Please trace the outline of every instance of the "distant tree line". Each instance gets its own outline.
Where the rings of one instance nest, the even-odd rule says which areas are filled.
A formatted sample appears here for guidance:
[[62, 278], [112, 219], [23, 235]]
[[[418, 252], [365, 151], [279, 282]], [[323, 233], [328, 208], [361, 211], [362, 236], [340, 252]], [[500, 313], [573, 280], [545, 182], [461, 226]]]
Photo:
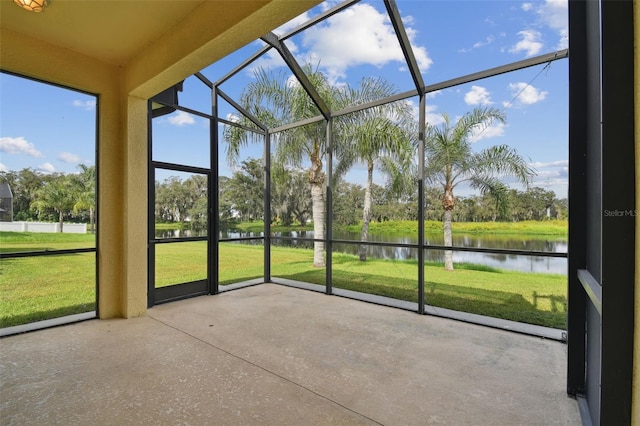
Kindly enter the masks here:
[[89, 223], [92, 234], [95, 230], [96, 206], [96, 179], [95, 166], [80, 164], [78, 173], [41, 173], [30, 168], [26, 168], [19, 171], [0, 171], [0, 183], [9, 183], [13, 196], [13, 221], [35, 221], [58, 222], [62, 233], [64, 222], [72, 222]]
[[[264, 221], [264, 180], [262, 160], [249, 159], [241, 162], [231, 177], [223, 176], [218, 177], [219, 193], [218, 216], [223, 226], [239, 222]], [[206, 229], [207, 203], [207, 182], [205, 176], [195, 175], [185, 180], [181, 180], [177, 177], [170, 177], [161, 182], [155, 181], [155, 211], [156, 223], [179, 223], [187, 226], [194, 230]], [[289, 225], [296, 223], [304, 225], [310, 220], [311, 204], [308, 194], [306, 176], [305, 172], [289, 170], [275, 166], [272, 172], [271, 201], [271, 216], [274, 223]]]
[[[504, 198], [498, 200], [492, 194], [459, 196], [453, 211], [453, 220], [459, 222], [510, 221], [563, 219], [567, 218], [567, 199], [557, 199], [554, 192], [537, 187], [532, 187], [524, 191], [509, 189]], [[219, 219], [224, 224], [264, 220], [264, 181], [262, 160], [250, 158], [241, 162], [231, 177], [219, 176]], [[206, 228], [207, 189], [206, 178], [202, 176], [193, 176], [182, 181], [176, 177], [170, 177], [161, 182], [156, 182], [156, 221], [161, 222], [187, 223], [192, 229]], [[306, 225], [312, 218], [312, 207], [309, 195], [309, 183], [305, 171], [286, 168], [272, 159], [271, 199], [271, 223], [279, 225]], [[406, 190], [400, 195], [390, 187], [373, 184], [371, 190], [371, 220], [377, 222], [393, 220], [417, 220], [418, 212], [417, 184], [413, 192]], [[334, 186], [332, 211], [334, 224], [340, 226], [356, 225], [362, 222], [366, 189], [361, 185], [338, 179]], [[425, 219], [441, 221], [443, 216], [442, 191], [436, 187], [428, 187], [425, 191]]]
[[[29, 168], [18, 171], [0, 172], [0, 182], [9, 184], [13, 194], [14, 221], [57, 221], [95, 223], [95, 166], [80, 165], [78, 173], [41, 173]], [[460, 222], [506, 221], [566, 219], [568, 210], [567, 199], [557, 199], [554, 192], [536, 186], [523, 191], [509, 188], [503, 200], [497, 200], [492, 194], [459, 196], [453, 212], [453, 220]], [[219, 176], [219, 219], [224, 225], [236, 222], [260, 221], [264, 219], [264, 181], [262, 159], [248, 159], [241, 162], [231, 177]], [[196, 230], [206, 228], [208, 190], [205, 176], [195, 175], [184, 181], [174, 176], [156, 184], [155, 214], [157, 222], [182, 223]], [[271, 202], [271, 224], [292, 225], [307, 225], [312, 219], [312, 208], [306, 171], [287, 168], [272, 160]], [[393, 220], [417, 220], [418, 205], [417, 186], [412, 190], [408, 189], [399, 194], [389, 187], [371, 184], [371, 220], [378, 222]], [[362, 222], [366, 189], [361, 185], [338, 178], [333, 187], [333, 223], [339, 226], [355, 225]], [[442, 190], [429, 186], [425, 191], [425, 220], [442, 220], [444, 209], [442, 203]]]
[[[568, 211], [567, 199], [557, 199], [554, 192], [537, 187], [532, 187], [524, 191], [509, 189], [505, 199], [497, 201], [495, 197], [488, 193], [481, 195], [458, 196], [452, 217], [454, 222], [485, 222], [489, 221], [508, 222], [516, 222], [530, 220], [566, 219]], [[372, 220], [379, 222], [391, 220], [418, 220], [418, 202], [417, 185], [414, 194], [398, 198], [389, 188], [373, 184]], [[345, 182], [340, 180], [336, 186], [333, 197], [333, 219], [335, 224], [344, 225], [358, 224], [362, 218], [364, 191], [361, 185]], [[436, 187], [427, 187], [425, 191], [425, 207], [424, 212], [425, 220], [441, 221], [444, 213], [442, 202], [442, 190]]]

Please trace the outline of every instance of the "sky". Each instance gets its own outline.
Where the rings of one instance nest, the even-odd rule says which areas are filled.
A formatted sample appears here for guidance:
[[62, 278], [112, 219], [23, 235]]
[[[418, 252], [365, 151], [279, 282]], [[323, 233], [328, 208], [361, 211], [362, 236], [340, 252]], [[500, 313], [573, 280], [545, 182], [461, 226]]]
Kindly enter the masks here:
[[[426, 85], [562, 49], [568, 48], [568, 14], [566, 1], [458, 1], [398, 0], [397, 5]], [[479, 150], [496, 144], [506, 144], [516, 149], [538, 173], [531, 184], [555, 191], [559, 198], [567, 197], [568, 155], [568, 60], [563, 60], [431, 93], [427, 97], [427, 122], [435, 126], [443, 122], [443, 112], [455, 120], [478, 105], [502, 109], [508, 115], [506, 124], [496, 123], [473, 137], [473, 148]], [[45, 172], [76, 172], [79, 164], [95, 164], [95, 137], [96, 97], [0, 73], [0, 170], [18, 170], [28, 167]], [[301, 64], [309, 63], [318, 68], [337, 86], [356, 85], [364, 77], [380, 77], [393, 84], [398, 93], [414, 89], [412, 80], [382, 1], [363, 0], [341, 13], [289, 39], [286, 45]], [[153, 120], [154, 160], [209, 168], [209, 121], [199, 116], [179, 112]], [[277, 53], [271, 50], [220, 86], [223, 91], [237, 100], [258, 67], [291, 75]], [[255, 41], [204, 69], [202, 73], [214, 83], [263, 46], [263, 42]], [[210, 90], [194, 77], [189, 77], [179, 95], [181, 105], [206, 113], [210, 112]], [[339, 2], [328, 1], [273, 31], [282, 35]], [[229, 176], [236, 167], [225, 160], [224, 146], [220, 146], [220, 174]], [[346, 179], [363, 184], [364, 166], [355, 165]], [[257, 145], [242, 149], [241, 158], [260, 158], [263, 149]], [[219, 110], [220, 117], [230, 119], [239, 113], [223, 101]], [[408, 101], [417, 113], [419, 100], [411, 97]], [[377, 183], [384, 184], [384, 176], [378, 172], [374, 175]], [[157, 178], [161, 180], [168, 175], [159, 172]]]

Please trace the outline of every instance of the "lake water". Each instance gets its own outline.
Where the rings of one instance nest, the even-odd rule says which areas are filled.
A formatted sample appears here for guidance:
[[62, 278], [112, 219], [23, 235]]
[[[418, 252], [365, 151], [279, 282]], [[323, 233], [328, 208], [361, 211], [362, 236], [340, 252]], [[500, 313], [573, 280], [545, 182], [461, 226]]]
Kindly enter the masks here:
[[[469, 252], [453, 252], [454, 262], [467, 262], [485, 265], [503, 269], [531, 272], [566, 274], [567, 258], [561, 258]], [[566, 253], [568, 245], [566, 240], [492, 235], [453, 235], [453, 246], [473, 248], [489, 248]], [[367, 253], [368, 257], [401, 260], [418, 258], [418, 248], [379, 246], [368, 246]], [[289, 246], [313, 248], [313, 231], [274, 232], [272, 237], [287, 237], [298, 238], [294, 240], [283, 240], [273, 239], [272, 244], [276, 246]], [[369, 241], [374, 242], [398, 244], [418, 244], [417, 238], [397, 235], [369, 235]], [[251, 237], [262, 237], [262, 233], [231, 231], [223, 231], [220, 235], [220, 239]], [[190, 231], [163, 230], [156, 233], [156, 238], [172, 238], [194, 236]], [[358, 254], [359, 244], [333, 243], [334, 251], [354, 254]], [[340, 232], [333, 231], [333, 240], [347, 240], [357, 242], [360, 237], [360, 233]], [[444, 251], [426, 249], [425, 260], [432, 261], [444, 261]], [[428, 245], [443, 245], [443, 236], [439, 234], [427, 234], [424, 241]], [[247, 241], [246, 244], [256, 244], [257, 242]]]

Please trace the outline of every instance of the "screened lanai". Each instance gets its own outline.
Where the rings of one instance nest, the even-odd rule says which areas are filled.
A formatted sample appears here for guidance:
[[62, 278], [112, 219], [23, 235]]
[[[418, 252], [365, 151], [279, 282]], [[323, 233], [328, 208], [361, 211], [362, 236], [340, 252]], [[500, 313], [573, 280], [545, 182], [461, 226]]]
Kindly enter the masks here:
[[[19, 10], [12, 1], [0, 0], [0, 68], [5, 73], [73, 89], [95, 99], [97, 238], [87, 251], [95, 292], [95, 320], [2, 339], [4, 409], [16, 423], [50, 413], [55, 420], [97, 422], [98, 411], [124, 422], [165, 419], [246, 423], [303, 417], [319, 424], [355, 420], [365, 423], [419, 422], [536, 423], [538, 412], [564, 414], [548, 421], [577, 422], [576, 404], [584, 424], [631, 424], [638, 416], [637, 340], [638, 234], [638, 119], [637, 51], [637, 1], [501, 2], [330, 1], [220, 1], [76, 2], [54, 0], [39, 14]], [[530, 221], [547, 224], [565, 221], [564, 234], [513, 240], [503, 230]], [[464, 160], [447, 164], [441, 159], [465, 151]], [[30, 262], [61, 254], [43, 249]], [[3, 163], [13, 155], [3, 135]], [[455, 140], [457, 152], [438, 150]], [[492, 118], [471, 126], [483, 114]]]
[[[538, 84], [566, 86], [567, 47], [504, 64], [485, 60], [487, 70], [470, 58], [458, 67], [459, 76], [441, 64], [436, 74], [447, 79], [434, 81], [431, 56], [424, 45], [418, 45], [409, 12], [401, 13], [402, 2], [346, 2], [314, 9], [158, 95], [150, 100], [149, 165], [149, 237], [149, 305], [199, 294], [215, 294], [226, 289], [266, 282], [292, 285], [329, 294], [341, 295], [416, 311], [490, 325], [566, 341], [566, 235], [537, 239], [482, 239], [471, 233], [442, 241], [443, 178], [465, 195], [458, 204], [480, 203], [480, 194], [496, 203], [510, 191], [550, 188], [552, 183], [539, 178], [532, 156], [538, 149], [561, 158], [567, 155], [568, 93], [560, 92], [546, 116], [561, 123], [546, 132], [544, 141], [523, 135], [531, 124], [520, 119], [526, 106], [543, 101], [547, 93]], [[334, 39], [305, 53], [294, 54], [323, 31], [334, 31], [353, 17], [373, 15], [380, 26], [353, 39], [342, 40], [344, 50], [356, 55], [353, 45], [377, 44], [371, 50], [384, 52], [397, 70], [389, 71], [389, 67], [323, 65], [337, 63], [339, 44]], [[458, 101], [455, 112], [476, 120], [462, 137], [470, 158], [443, 166], [437, 160], [437, 132], [449, 118], [448, 111], [439, 111], [437, 103]], [[164, 200], [177, 179], [201, 193], [200, 220], [191, 219], [192, 229], [166, 231], [165, 218], [171, 209]], [[166, 150], [175, 139], [185, 138], [187, 133], [169, 128], [168, 123], [180, 119], [204, 123], [195, 139], [184, 140], [184, 153]], [[184, 274], [168, 271], [169, 257], [191, 257], [199, 251], [202, 260], [193, 280], [184, 281]], [[540, 221], [559, 218], [565, 214], [551, 198], [541, 209]], [[501, 106], [490, 100], [486, 86], [511, 88]], [[496, 223], [497, 211], [488, 221], [496, 224], [494, 233], [505, 232], [506, 222], [522, 220], [506, 212]], [[376, 226], [398, 222], [398, 218], [406, 229], [376, 233]], [[501, 280], [490, 274], [504, 265], [516, 274]], [[514, 291], [527, 272], [534, 272], [527, 291]], [[452, 206], [458, 221], [481, 220]], [[249, 232], [234, 228], [241, 221], [254, 222]], [[511, 125], [512, 139], [505, 143], [504, 129]], [[453, 167], [455, 177], [446, 176], [441, 167]], [[557, 199], [566, 198], [566, 187], [559, 187]], [[244, 260], [231, 269], [232, 256]], [[471, 161], [485, 162], [474, 171]], [[187, 146], [202, 154], [195, 159]], [[231, 192], [242, 200], [228, 199]], [[440, 270], [451, 269], [448, 278]], [[432, 265], [445, 261], [444, 268]]]

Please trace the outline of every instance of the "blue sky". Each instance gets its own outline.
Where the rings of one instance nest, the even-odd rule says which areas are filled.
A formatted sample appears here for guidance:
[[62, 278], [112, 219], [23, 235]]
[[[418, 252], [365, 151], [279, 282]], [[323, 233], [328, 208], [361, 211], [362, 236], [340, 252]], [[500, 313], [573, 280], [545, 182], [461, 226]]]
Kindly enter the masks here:
[[0, 170], [19, 170], [29, 167], [44, 173], [61, 172], [76, 172], [80, 163], [90, 165], [95, 165], [96, 127], [96, 97], [50, 85], [41, 83], [7, 74], [0, 73]]
[[[567, 47], [567, 1], [517, 2], [399, 0], [397, 3], [426, 85]], [[477, 106], [493, 106], [504, 110], [507, 115], [506, 125], [493, 125], [474, 139], [474, 147], [480, 149], [496, 144], [507, 144], [517, 149], [538, 172], [533, 184], [554, 191], [560, 198], [566, 197], [568, 157], [568, 60], [554, 61], [547, 69], [543, 65], [429, 94], [427, 101], [427, 121], [436, 125], [442, 121], [442, 112], [455, 119]], [[92, 165], [95, 161], [93, 152], [95, 99], [85, 94], [42, 85], [0, 74], [0, 170], [14, 170], [29, 167], [45, 171], [74, 172], [79, 162]], [[318, 66], [335, 85], [355, 85], [365, 76], [381, 77], [394, 84], [399, 93], [413, 89], [411, 79], [382, 1], [365, 0], [319, 25], [290, 39], [286, 44], [301, 64], [308, 62]], [[154, 120], [154, 159], [208, 167], [208, 123], [202, 118], [181, 112]], [[252, 78], [252, 68], [259, 66], [273, 70], [286, 72], [283, 61], [271, 51], [221, 86], [224, 91], [237, 99], [243, 88]], [[204, 74], [214, 82], [262, 47], [262, 42], [256, 41], [203, 70]], [[180, 104], [205, 112], [209, 111], [209, 92], [198, 80], [189, 77], [180, 96]], [[328, 1], [275, 31], [281, 35], [338, 2]], [[356, 164], [349, 176], [350, 180], [362, 182], [363, 167]], [[244, 149], [242, 157], [259, 157], [263, 151], [257, 146]], [[231, 117], [238, 113], [224, 103], [220, 107], [220, 117]], [[223, 159], [220, 164], [221, 174], [229, 175], [233, 169]], [[385, 178], [378, 173], [375, 180], [381, 184]], [[417, 99], [408, 99], [411, 103], [417, 111]]]

